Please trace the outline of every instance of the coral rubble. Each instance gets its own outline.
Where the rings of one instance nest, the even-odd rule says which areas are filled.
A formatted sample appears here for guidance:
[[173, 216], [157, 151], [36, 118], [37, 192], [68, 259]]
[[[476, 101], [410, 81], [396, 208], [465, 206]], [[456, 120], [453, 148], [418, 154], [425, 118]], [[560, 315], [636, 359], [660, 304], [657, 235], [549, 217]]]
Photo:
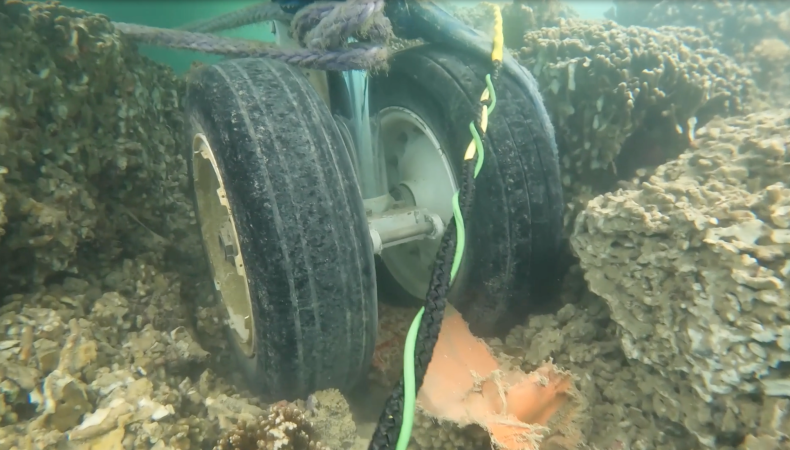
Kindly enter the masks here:
[[251, 423], [239, 422], [237, 426], [223, 435], [213, 450], [325, 450], [329, 448], [316, 440], [316, 433], [312, 426], [301, 411], [291, 406], [274, 406], [266, 417]]

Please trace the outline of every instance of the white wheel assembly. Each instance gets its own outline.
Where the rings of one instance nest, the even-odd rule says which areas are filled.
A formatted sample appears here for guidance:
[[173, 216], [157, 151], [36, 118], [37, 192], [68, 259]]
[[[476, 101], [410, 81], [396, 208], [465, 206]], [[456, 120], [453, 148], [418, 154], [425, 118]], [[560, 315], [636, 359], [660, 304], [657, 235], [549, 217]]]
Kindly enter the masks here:
[[[439, 216], [444, 224], [449, 223], [453, 215], [452, 198], [458, 187], [452, 167], [436, 136], [423, 119], [411, 110], [396, 105], [382, 109], [379, 113], [380, 140], [385, 160], [390, 191], [394, 198], [402, 201], [407, 205], [425, 209]], [[381, 254], [381, 258], [395, 280], [411, 295], [423, 299], [428, 289], [432, 268], [441, 240], [439, 236], [434, 239], [422, 239], [387, 248]]]

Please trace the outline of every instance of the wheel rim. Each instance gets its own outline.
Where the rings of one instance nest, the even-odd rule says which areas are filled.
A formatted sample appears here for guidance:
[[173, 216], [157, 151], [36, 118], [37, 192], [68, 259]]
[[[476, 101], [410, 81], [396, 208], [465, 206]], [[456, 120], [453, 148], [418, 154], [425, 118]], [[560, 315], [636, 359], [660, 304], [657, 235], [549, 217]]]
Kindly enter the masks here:
[[[386, 163], [390, 191], [395, 198], [438, 214], [446, 224], [453, 217], [452, 198], [458, 187], [451, 164], [435, 135], [425, 122], [414, 112], [402, 107], [387, 107], [379, 112], [380, 140]], [[385, 249], [381, 255], [384, 264], [398, 283], [414, 297], [424, 298], [429, 286], [432, 269], [441, 241], [441, 237], [410, 242]]]
[[205, 136], [201, 133], [194, 135], [192, 146], [193, 154], [192, 158], [194, 187], [197, 203], [197, 214], [214, 282], [214, 287], [227, 313], [226, 319], [232, 335], [241, 351], [248, 357], [253, 357], [255, 332], [252, 323], [252, 305], [243, 258], [235, 225], [222, 177], [219, 171], [214, 154]]

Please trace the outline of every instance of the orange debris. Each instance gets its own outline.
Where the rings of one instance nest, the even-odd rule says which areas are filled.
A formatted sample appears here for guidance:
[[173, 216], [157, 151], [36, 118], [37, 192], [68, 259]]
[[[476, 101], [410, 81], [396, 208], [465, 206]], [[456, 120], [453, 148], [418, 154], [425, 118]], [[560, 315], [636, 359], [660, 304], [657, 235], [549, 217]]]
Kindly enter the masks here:
[[[554, 434], [568, 430], [549, 429], [550, 422], [562, 418], [563, 428], [570, 428], [570, 422], [563, 412], [557, 414], [562, 408], [569, 405], [576, 392], [569, 373], [561, 371], [550, 363], [546, 363], [533, 372], [503, 371], [487, 346], [470, 332], [466, 323], [458, 312], [449, 307], [422, 387], [417, 397], [418, 405], [425, 413], [438, 419], [452, 421], [461, 427], [476, 424], [487, 430], [495, 447], [504, 450], [537, 450], [541, 442]], [[558, 436], [558, 444], [564, 447], [576, 445], [577, 436]]]

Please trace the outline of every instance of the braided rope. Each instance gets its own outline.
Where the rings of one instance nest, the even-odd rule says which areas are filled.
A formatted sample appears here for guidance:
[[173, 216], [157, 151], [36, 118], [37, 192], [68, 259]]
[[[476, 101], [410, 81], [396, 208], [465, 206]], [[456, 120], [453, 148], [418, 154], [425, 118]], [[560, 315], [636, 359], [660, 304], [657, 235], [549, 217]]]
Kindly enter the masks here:
[[388, 55], [386, 48], [368, 44], [353, 44], [345, 48], [336, 50], [318, 51], [307, 49], [281, 49], [272, 44], [256, 41], [222, 37], [215, 35], [157, 28], [132, 24], [114, 22], [115, 29], [139, 42], [172, 48], [198, 51], [204, 53], [238, 57], [266, 57], [304, 68], [312, 69], [344, 71], [349, 70], [375, 70], [386, 66]]
[[381, 14], [385, 4], [383, 0], [356, 0], [337, 4], [326, 17], [321, 20], [317, 26], [307, 33], [304, 40], [308, 49], [324, 49], [340, 47], [357, 31], [369, 28], [371, 18], [376, 14]]
[[[346, 27], [339, 36], [335, 43], [318, 41], [317, 47], [312, 47], [308, 41], [317, 35], [324, 34], [332, 35], [337, 30], [330, 30], [326, 28], [338, 28], [344, 22], [336, 23], [334, 18], [329, 18], [330, 14], [346, 2], [321, 2], [311, 4], [301, 9], [293, 18], [291, 22], [291, 35], [301, 44], [311, 48], [331, 48], [338, 45], [342, 45], [350, 35], [358, 40], [385, 43], [393, 36], [392, 26], [389, 19], [382, 12], [384, 1], [379, 1], [380, 5], [375, 5], [371, 14], [364, 19], [355, 23], [345, 22]], [[354, 13], [353, 9], [342, 13]], [[308, 36], [312, 29], [312, 35]]]
[[[449, 222], [441, 241], [425, 302], [425, 311], [420, 321], [417, 342], [414, 355], [415, 367], [415, 389], [419, 391], [431, 360], [441, 327], [447, 302], [446, 298], [450, 285], [451, 273], [458, 236], [455, 220]], [[400, 428], [403, 420], [404, 378], [401, 377], [386, 402], [367, 450], [388, 450], [396, 447], [400, 434]], [[462, 182], [460, 199], [462, 214], [468, 218], [475, 187], [473, 179], [475, 161], [465, 161], [462, 167]]]
[[[147, 44], [234, 57], [266, 57], [308, 69], [345, 71], [350, 70], [381, 70], [387, 67], [388, 51], [385, 45], [392, 35], [391, 22], [383, 15], [384, 0], [348, 0], [331, 2], [318, 2], [303, 8], [294, 16], [285, 12], [277, 3], [262, 3], [211, 19], [188, 25], [176, 30], [113, 22], [117, 30], [133, 39]], [[293, 35], [306, 49], [284, 49], [262, 42], [217, 36], [208, 33], [260, 22], [268, 20], [291, 21]], [[368, 42], [347, 44], [349, 37]]]
[[232, 55], [245, 54], [270, 50], [274, 45], [258, 41], [222, 37], [209, 34], [160, 28], [141, 25], [117, 22], [112, 22], [116, 29], [127, 36], [142, 43], [158, 45], [172, 48], [193, 50], [202, 52]]
[[333, 1], [329, 2], [319, 2], [310, 4], [302, 8], [295, 14], [291, 23], [291, 34], [299, 43], [304, 45], [304, 38], [309, 31], [314, 28], [334, 10], [341, 2]]
[[211, 33], [240, 27], [272, 20], [287, 22], [291, 20], [293, 16], [283, 11], [278, 4], [270, 2], [257, 4], [226, 14], [216, 17], [191, 23], [177, 28], [184, 31], [206, 33]]

